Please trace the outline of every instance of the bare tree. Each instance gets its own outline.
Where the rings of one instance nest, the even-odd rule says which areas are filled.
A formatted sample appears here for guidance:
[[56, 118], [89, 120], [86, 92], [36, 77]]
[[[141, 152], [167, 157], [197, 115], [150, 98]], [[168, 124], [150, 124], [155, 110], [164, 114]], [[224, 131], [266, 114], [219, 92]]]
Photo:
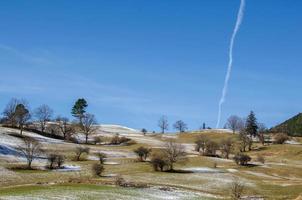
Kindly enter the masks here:
[[24, 104], [18, 104], [16, 107], [14, 116], [14, 120], [15, 120], [20, 129], [20, 133], [22, 136], [22, 134], [24, 127], [24, 126], [28, 121], [31, 117], [29, 110]]
[[65, 156], [64, 155], [60, 155], [60, 153], [57, 157], [57, 167], [60, 168], [61, 168], [65, 161]]
[[69, 119], [67, 117], [63, 117], [59, 116], [56, 119], [56, 124], [58, 129], [63, 136], [64, 140], [69, 139], [75, 131], [75, 130], [72, 124], [70, 122], [69, 124]]
[[158, 123], [159, 128], [160, 126], [161, 132], [161, 133], [165, 133], [166, 130], [168, 130], [169, 124], [168, 125], [168, 120], [166, 116], [162, 116], [159, 120]]
[[41, 152], [41, 147], [40, 143], [36, 140], [32, 138], [28, 137], [24, 137], [23, 140], [23, 145], [18, 147], [18, 149], [24, 156], [27, 160], [27, 168], [30, 169], [31, 169], [31, 167], [33, 160], [37, 158], [37, 156], [39, 156]]
[[151, 149], [143, 147], [143, 146], [140, 147], [134, 150], [134, 153], [139, 157], [139, 161], [144, 162], [142, 161], [146, 161], [147, 158], [151, 152]]
[[36, 109], [34, 113], [34, 114], [38, 121], [40, 126], [41, 132], [44, 133], [46, 126], [48, 121], [50, 121], [53, 114], [53, 110], [47, 105], [44, 104], [42, 105], [37, 108]]
[[95, 128], [96, 122], [96, 120], [94, 115], [92, 114], [86, 113], [83, 115], [82, 122], [80, 125], [81, 129], [83, 132], [85, 136], [85, 142], [87, 145], [88, 141], [88, 136], [92, 134], [96, 131], [96, 126]]
[[231, 198], [233, 200], [237, 200], [241, 199], [244, 189], [244, 184], [241, 182], [240, 182], [238, 178], [235, 178], [231, 184], [230, 192]]
[[100, 151], [97, 155], [98, 159], [99, 157], [100, 164], [104, 164], [105, 161], [107, 157], [106, 154], [105, 154], [101, 152]]
[[188, 128], [187, 129], [187, 124], [182, 121], [183, 120], [179, 120], [175, 122], [173, 126], [174, 128], [175, 129], [179, 131], [180, 132], [185, 132]]
[[150, 165], [151, 164], [152, 165], [154, 170], [157, 171], [161, 170], [159, 171], [163, 172], [165, 168], [169, 165], [169, 160], [168, 162], [167, 157], [165, 153], [161, 151], [157, 152], [152, 154]]
[[47, 159], [49, 164], [48, 168], [51, 169], [55, 168], [54, 167], [54, 163], [55, 164], [57, 158], [57, 154], [55, 153], [51, 153], [47, 155]]
[[93, 172], [95, 176], [97, 176], [101, 177], [103, 172], [104, 172], [105, 169], [103, 165], [98, 163], [94, 163], [92, 166], [92, 172]]
[[265, 135], [264, 135], [267, 130], [266, 126], [264, 126], [266, 125], [262, 123], [258, 123], [258, 132], [257, 137], [258, 135], [259, 140], [263, 146], [264, 144], [265, 146]]
[[203, 155], [204, 154], [205, 154], [206, 147], [208, 142], [209, 142], [209, 140], [207, 136], [202, 135], [200, 136], [199, 136], [195, 142], [196, 146], [196, 148], [195, 146], [196, 151], [200, 152], [201, 149]]
[[219, 146], [217, 142], [210, 140], [206, 143], [206, 146], [204, 155], [209, 156], [216, 156], [216, 153], [219, 148]]
[[175, 142], [171, 140], [165, 144], [165, 148], [163, 150], [164, 154], [165, 152], [166, 157], [169, 162], [169, 167], [172, 172], [174, 168], [173, 169], [174, 163], [175, 163], [179, 161], [184, 160], [185, 156], [186, 155], [184, 146], [178, 143], [175, 143]]
[[13, 127], [16, 126], [15, 114], [16, 106], [21, 102], [18, 99], [14, 98], [12, 98], [8, 103], [5, 108], [2, 114], [3, 114], [5, 122], [11, 126]]
[[[48, 169], [61, 168], [65, 161], [65, 156], [60, 154], [56, 152], [51, 152], [53, 153], [49, 153], [47, 156], [48, 161], [49, 165], [48, 167], [50, 168]], [[56, 167], [55, 165], [56, 163]]]
[[241, 152], [245, 152], [247, 149], [248, 147], [248, 150], [252, 150], [251, 149], [253, 142], [253, 141], [248, 135], [248, 134], [244, 128], [243, 130], [241, 130], [239, 134], [240, 150]]
[[90, 150], [90, 148], [81, 146], [78, 146], [75, 150], [76, 155], [75, 159], [76, 161], [80, 161], [82, 153], [83, 154], [89, 154]]
[[233, 147], [233, 143], [231, 139], [230, 138], [228, 139], [222, 140], [220, 145], [221, 147], [221, 151], [223, 155], [224, 158], [229, 159], [229, 155], [231, 152]]
[[235, 115], [230, 116], [227, 120], [226, 127], [232, 130], [234, 134], [237, 130], [238, 131], [242, 128], [244, 123], [242, 119], [239, 117]]

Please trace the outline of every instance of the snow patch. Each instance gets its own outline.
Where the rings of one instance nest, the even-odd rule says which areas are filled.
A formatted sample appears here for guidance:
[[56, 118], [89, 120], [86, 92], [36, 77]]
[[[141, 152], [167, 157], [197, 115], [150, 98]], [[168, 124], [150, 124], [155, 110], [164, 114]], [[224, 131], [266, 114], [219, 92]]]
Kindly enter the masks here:
[[232, 173], [237, 172], [239, 171], [236, 169], [227, 169], [227, 171]]
[[194, 173], [224, 173], [222, 170], [216, 169], [205, 167], [193, 167], [189, 168], [185, 168], [182, 170], [189, 171], [190, 171]]
[[76, 171], [80, 171], [81, 169], [81, 167], [80, 166], [70, 165], [65, 165], [63, 168], [54, 170], [55, 171], [63, 172]]

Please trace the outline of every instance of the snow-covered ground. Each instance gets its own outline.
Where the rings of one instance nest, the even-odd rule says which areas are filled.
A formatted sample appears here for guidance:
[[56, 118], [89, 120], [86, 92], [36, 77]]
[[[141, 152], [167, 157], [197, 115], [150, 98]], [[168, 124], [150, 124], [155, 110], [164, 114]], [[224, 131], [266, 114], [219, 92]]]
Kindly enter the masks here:
[[142, 135], [142, 133], [138, 130], [123, 126], [119, 125], [113, 125], [105, 124], [103, 125], [99, 125], [97, 126], [100, 132], [114, 134], [118, 134], [122, 135], [124, 134], [128, 135], [131, 134], [137, 134]]
[[183, 170], [195, 173], [224, 173], [224, 171], [217, 169], [210, 168], [206, 167], [193, 167], [189, 168], [185, 168], [181, 170]]
[[80, 166], [70, 165], [64, 165], [63, 168], [54, 170], [57, 171], [64, 172], [75, 171], [80, 171], [81, 169], [81, 167]]

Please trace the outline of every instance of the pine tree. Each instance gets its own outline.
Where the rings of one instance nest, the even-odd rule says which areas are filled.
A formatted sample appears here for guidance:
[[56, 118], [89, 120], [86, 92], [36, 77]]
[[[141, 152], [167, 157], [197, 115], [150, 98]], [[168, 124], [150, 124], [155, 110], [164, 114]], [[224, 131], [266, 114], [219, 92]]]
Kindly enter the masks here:
[[30, 117], [30, 113], [29, 111], [24, 104], [18, 104], [16, 107], [14, 116], [15, 114], [16, 121], [19, 126], [20, 130], [20, 131], [21, 136], [24, 128], [24, 126], [28, 120], [29, 120], [31, 116]]
[[80, 122], [82, 122], [83, 117], [86, 111], [86, 108], [88, 105], [85, 99], [83, 98], [81, 98], [77, 100], [74, 105], [72, 109], [72, 112], [71, 113], [74, 117], [79, 118]]
[[257, 136], [258, 130], [257, 120], [253, 111], [251, 111], [247, 118], [246, 123], [246, 131], [251, 137], [254, 136], [254, 137]]

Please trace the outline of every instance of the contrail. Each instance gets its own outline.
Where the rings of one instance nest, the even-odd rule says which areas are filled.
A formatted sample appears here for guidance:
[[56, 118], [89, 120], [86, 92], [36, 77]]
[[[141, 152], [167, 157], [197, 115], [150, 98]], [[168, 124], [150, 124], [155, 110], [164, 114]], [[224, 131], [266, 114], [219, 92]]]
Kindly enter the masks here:
[[229, 81], [232, 69], [233, 57], [233, 51], [234, 41], [236, 37], [236, 35], [240, 27], [243, 17], [244, 14], [245, 0], [241, 0], [239, 11], [238, 11], [236, 23], [230, 40], [229, 53], [229, 59], [227, 71], [225, 78], [224, 85], [221, 98], [219, 102], [218, 111], [218, 116], [217, 121], [216, 128], [219, 128], [220, 123], [221, 119], [222, 104], [224, 103], [227, 92], [228, 86]]

